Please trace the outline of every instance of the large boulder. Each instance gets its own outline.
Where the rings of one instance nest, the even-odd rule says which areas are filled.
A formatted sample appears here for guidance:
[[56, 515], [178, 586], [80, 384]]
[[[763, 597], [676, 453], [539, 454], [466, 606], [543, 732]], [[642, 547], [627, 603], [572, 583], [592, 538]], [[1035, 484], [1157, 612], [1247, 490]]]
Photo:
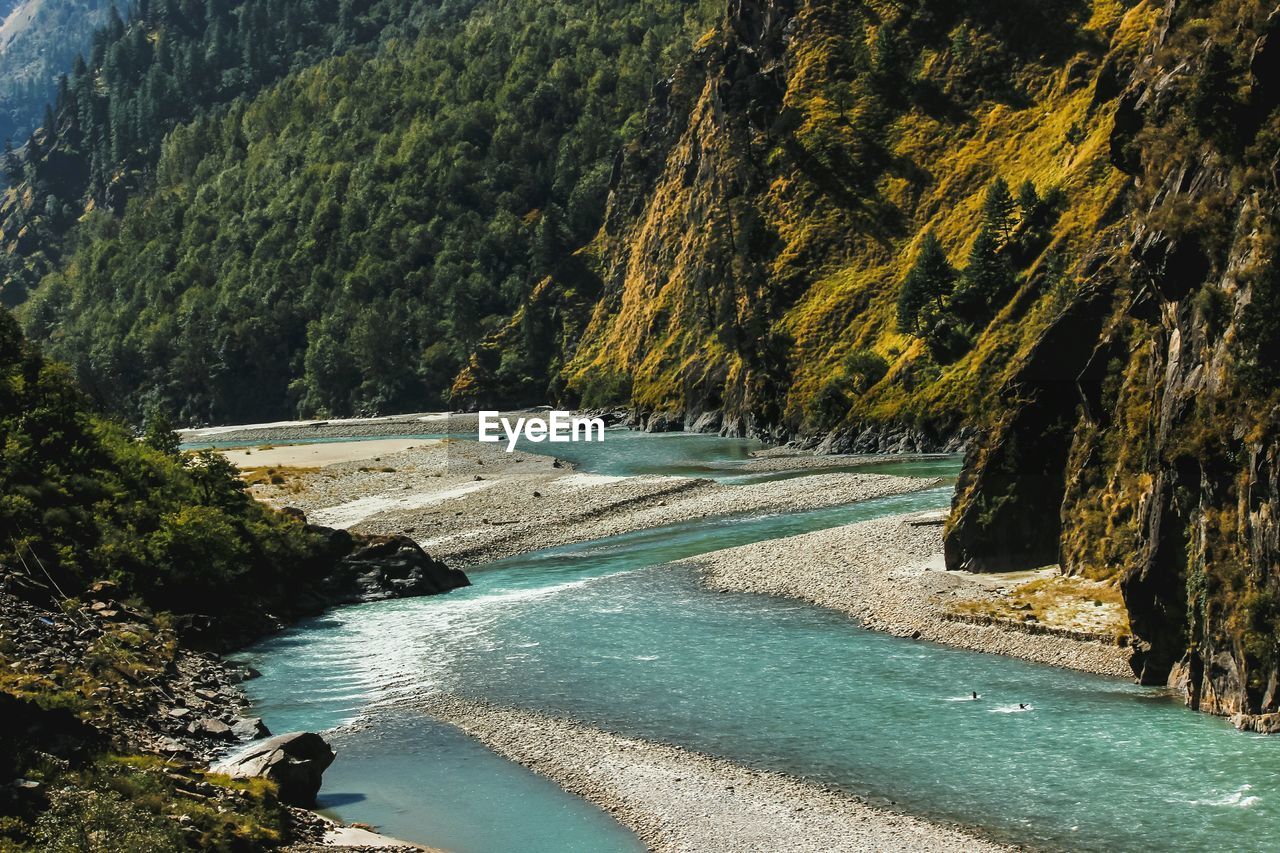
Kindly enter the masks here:
[[329, 601], [334, 604], [366, 602], [395, 598], [438, 594], [470, 584], [464, 572], [449, 567], [429, 555], [408, 536], [369, 536], [356, 539], [349, 554], [339, 560], [324, 583]]
[[211, 767], [213, 772], [224, 774], [236, 779], [264, 777], [277, 783], [279, 799], [286, 804], [304, 807], [314, 807], [324, 772], [334, 760], [335, 752], [320, 735], [309, 732], [293, 732], [258, 741]]

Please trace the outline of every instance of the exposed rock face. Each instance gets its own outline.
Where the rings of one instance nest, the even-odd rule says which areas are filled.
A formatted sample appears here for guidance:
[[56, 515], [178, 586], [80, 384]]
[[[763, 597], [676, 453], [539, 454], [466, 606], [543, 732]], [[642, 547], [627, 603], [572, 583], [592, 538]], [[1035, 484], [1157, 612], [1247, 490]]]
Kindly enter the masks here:
[[[239, 613], [217, 620], [204, 616], [186, 616], [176, 620], [183, 638], [196, 646], [224, 652], [240, 648], [298, 618], [317, 615], [330, 607], [396, 598], [440, 594], [470, 584], [465, 574], [431, 557], [407, 536], [374, 536], [354, 535], [345, 530], [309, 525], [307, 530], [325, 536], [325, 546], [312, 580], [283, 588], [259, 589], [246, 596], [246, 605]], [[290, 512], [305, 519], [301, 511], [291, 508]]]
[[431, 557], [408, 536], [364, 536], [353, 541], [351, 553], [339, 560], [322, 585], [332, 604], [358, 603], [395, 598], [440, 594], [470, 584], [463, 571], [449, 568], [442, 562]]
[[[1136, 641], [1135, 672], [1142, 683], [1170, 685], [1193, 707], [1233, 717], [1239, 727], [1270, 732], [1280, 705], [1280, 536], [1274, 513], [1280, 490], [1280, 409], [1277, 405], [1280, 187], [1275, 166], [1280, 80], [1272, 50], [1280, 14], [1260, 5], [1198, 3], [1193, 10], [1169, 6], [1144, 62], [1132, 70], [1118, 109], [1111, 144], [1114, 165], [1134, 177], [1130, 196], [1113, 229], [1100, 237], [1090, 277], [1091, 304], [1105, 316], [1082, 326], [1080, 302], [1065, 311], [1040, 341], [1053, 352], [1053, 381], [1073, 393], [1051, 393], [1035, 380], [1036, 358], [1030, 359], [1004, 393], [1005, 409], [969, 456], [947, 538], [948, 566], [995, 569], [1058, 558], [1068, 572], [1119, 578]], [[1192, 21], [1219, 17], [1238, 22], [1200, 31]]]
[[277, 783], [280, 800], [294, 806], [314, 807], [316, 795], [320, 788], [324, 771], [332, 764], [336, 754], [320, 735], [308, 732], [295, 732], [280, 735], [255, 743], [212, 767], [212, 771], [236, 778], [264, 777]]

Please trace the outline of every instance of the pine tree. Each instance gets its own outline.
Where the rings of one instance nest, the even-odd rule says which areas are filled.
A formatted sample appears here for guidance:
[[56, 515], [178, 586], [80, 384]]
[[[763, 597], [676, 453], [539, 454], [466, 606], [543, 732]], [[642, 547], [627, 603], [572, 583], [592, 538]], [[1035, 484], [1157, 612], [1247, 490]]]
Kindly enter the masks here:
[[983, 222], [984, 227], [997, 234], [1006, 241], [1011, 237], [1016, 203], [1005, 180], [1001, 177], [997, 177], [988, 189], [982, 208]]
[[911, 64], [911, 57], [908, 47], [889, 24], [883, 24], [876, 31], [871, 60], [871, 77], [879, 90], [897, 95], [904, 91]]
[[953, 312], [967, 320], [984, 322], [990, 318], [993, 309], [1010, 290], [1014, 282], [1014, 275], [1006, 253], [1001, 250], [999, 240], [989, 228], [984, 227], [979, 232], [971, 249], [966, 267], [951, 301]]
[[1040, 208], [1041, 200], [1032, 181], [1028, 178], [1020, 185], [1017, 195], [1017, 202], [1023, 221], [1028, 221], [1034, 219]]
[[904, 280], [897, 305], [899, 330], [905, 333], [919, 333], [922, 312], [931, 305], [939, 311], [943, 310], [945, 297], [950, 294], [955, 284], [956, 272], [948, 261], [941, 243], [933, 233], [929, 232], [923, 240], [914, 265]]

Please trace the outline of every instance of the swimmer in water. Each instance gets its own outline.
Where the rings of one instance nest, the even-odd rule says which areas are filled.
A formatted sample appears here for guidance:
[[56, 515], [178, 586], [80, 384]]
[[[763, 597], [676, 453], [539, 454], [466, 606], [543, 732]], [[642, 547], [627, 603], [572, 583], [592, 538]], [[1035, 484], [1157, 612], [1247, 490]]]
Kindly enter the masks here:
[[1027, 706], [1023, 703], [1019, 703], [1019, 710], [1027, 710]]
[[972, 700], [977, 700], [980, 698], [976, 691], [975, 691], [971, 693], [972, 697]]

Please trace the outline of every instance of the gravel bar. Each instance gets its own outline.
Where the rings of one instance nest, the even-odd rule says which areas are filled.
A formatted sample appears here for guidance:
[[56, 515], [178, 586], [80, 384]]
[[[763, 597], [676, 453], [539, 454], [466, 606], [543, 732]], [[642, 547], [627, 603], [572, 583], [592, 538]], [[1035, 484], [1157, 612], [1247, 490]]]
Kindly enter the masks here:
[[1031, 633], [1015, 623], [978, 624], [947, 618], [947, 599], [983, 594], [1000, 576], [946, 571], [942, 560], [942, 525], [934, 518], [915, 514], [878, 519], [714, 552], [685, 561], [700, 568], [703, 582], [713, 589], [783, 596], [842, 611], [858, 619], [864, 628], [1103, 675], [1131, 678], [1130, 651], [1111, 637], [1073, 637], [1055, 633]]
[[453, 697], [438, 697], [425, 702], [425, 711], [469, 734], [499, 754], [526, 767], [608, 811], [653, 850], [662, 853], [746, 853], [831, 853], [849, 851], [994, 851], [1011, 850], [957, 827], [937, 824], [868, 804], [855, 795], [668, 745], [618, 736], [577, 722]]

